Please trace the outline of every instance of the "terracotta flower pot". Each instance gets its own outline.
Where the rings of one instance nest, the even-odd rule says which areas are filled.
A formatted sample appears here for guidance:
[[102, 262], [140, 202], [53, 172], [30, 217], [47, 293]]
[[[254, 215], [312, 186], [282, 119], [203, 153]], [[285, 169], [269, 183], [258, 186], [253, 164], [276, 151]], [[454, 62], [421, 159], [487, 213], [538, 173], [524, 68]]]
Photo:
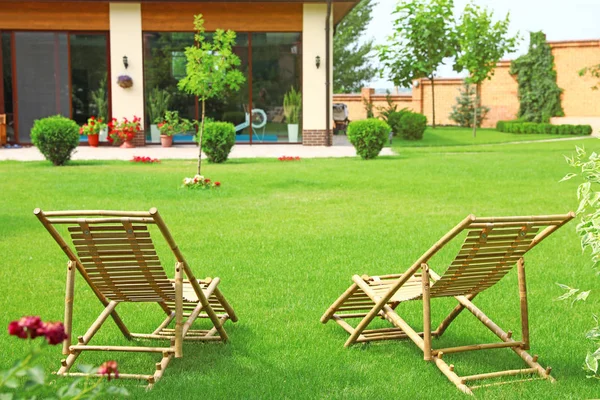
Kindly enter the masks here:
[[160, 135], [161, 143], [162, 147], [170, 147], [172, 146], [173, 138], [172, 136], [166, 135]]
[[135, 148], [135, 145], [131, 142], [133, 141], [124, 141], [120, 146], [120, 148]]
[[99, 143], [99, 135], [97, 134], [95, 135], [88, 135], [88, 142], [89, 146], [94, 147], [98, 147]]

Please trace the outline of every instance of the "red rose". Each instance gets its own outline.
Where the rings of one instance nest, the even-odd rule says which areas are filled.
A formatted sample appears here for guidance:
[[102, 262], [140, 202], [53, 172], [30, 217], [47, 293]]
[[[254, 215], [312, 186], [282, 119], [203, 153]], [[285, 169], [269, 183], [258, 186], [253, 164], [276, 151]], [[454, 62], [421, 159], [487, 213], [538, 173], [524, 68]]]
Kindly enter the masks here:
[[24, 328], [20, 325], [18, 321], [13, 321], [9, 323], [8, 328], [9, 335], [13, 335], [23, 339], [27, 338], [27, 334]]
[[221, 184], [219, 181], [217, 181], [213, 184], [215, 184], [215, 186], [219, 187]]
[[44, 324], [44, 331], [43, 333], [46, 338], [47, 342], [51, 345], [56, 345], [62, 343], [67, 337], [64, 329], [64, 325], [60, 322], [49, 322]]

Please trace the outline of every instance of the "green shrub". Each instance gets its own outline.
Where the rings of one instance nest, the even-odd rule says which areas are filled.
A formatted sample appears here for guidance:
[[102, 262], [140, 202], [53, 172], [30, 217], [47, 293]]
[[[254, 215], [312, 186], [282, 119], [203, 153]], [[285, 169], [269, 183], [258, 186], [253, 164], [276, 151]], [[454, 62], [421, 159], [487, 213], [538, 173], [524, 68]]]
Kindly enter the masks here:
[[35, 120], [31, 132], [31, 139], [33, 144], [37, 147], [47, 160], [58, 166], [63, 165], [70, 159], [73, 151], [79, 144], [79, 126], [74, 121], [59, 115], [58, 115]]
[[347, 134], [348, 138], [355, 148], [358, 155], [365, 159], [372, 159], [378, 156], [388, 139], [389, 134], [391, 130], [389, 125], [381, 120], [372, 118], [370, 119], [355, 121], [351, 122], [348, 127]]
[[427, 119], [424, 115], [416, 113], [410, 112], [406, 112], [401, 116], [399, 126], [399, 130], [398, 134], [405, 140], [421, 140], [427, 126]]
[[571, 132], [571, 126], [567, 125], [559, 125], [558, 131], [560, 135], [569, 135]]
[[496, 125], [496, 130], [502, 132], [506, 132], [506, 126], [509, 121], [498, 121]]
[[559, 128], [558, 130], [559, 126], [557, 125], [552, 125], [550, 129], [550, 133], [555, 135], [559, 134]]
[[202, 149], [210, 162], [218, 163], [222, 163], [226, 161], [232, 148], [235, 143], [235, 126], [229, 122], [222, 122], [206, 121], [204, 127]]
[[395, 136], [399, 134], [401, 128], [400, 127], [401, 119], [404, 114], [412, 112], [406, 108], [404, 108], [404, 109], [390, 113], [387, 117], [387, 121], [386, 121], [390, 127], [394, 135]]

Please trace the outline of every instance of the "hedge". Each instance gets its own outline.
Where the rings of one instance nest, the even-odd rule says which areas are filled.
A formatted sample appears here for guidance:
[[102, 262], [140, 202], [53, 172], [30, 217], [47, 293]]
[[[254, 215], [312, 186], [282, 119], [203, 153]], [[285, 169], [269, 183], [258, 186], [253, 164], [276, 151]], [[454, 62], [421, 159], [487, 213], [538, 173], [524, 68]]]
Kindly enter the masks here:
[[554, 125], [547, 123], [541, 123], [525, 122], [517, 120], [513, 121], [498, 121], [496, 125], [496, 129], [501, 132], [520, 134], [546, 134], [569, 135], [575, 135], [580, 136], [591, 135], [593, 131], [592, 127], [589, 125]]

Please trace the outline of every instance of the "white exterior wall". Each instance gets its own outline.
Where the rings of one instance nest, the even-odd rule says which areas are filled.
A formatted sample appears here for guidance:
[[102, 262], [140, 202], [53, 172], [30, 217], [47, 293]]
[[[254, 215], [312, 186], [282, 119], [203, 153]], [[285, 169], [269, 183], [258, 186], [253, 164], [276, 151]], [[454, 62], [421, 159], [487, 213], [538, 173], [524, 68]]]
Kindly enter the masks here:
[[[143, 47], [142, 26], [141, 7], [140, 3], [110, 3], [110, 50], [111, 64], [112, 116], [117, 119], [126, 118], [131, 119], [135, 116], [142, 118], [142, 126], [144, 126], [144, 97], [143, 74]], [[118, 75], [129, 75], [133, 81], [133, 86], [127, 89], [121, 88], [117, 83]], [[128, 66], [126, 70], [123, 63], [123, 56], [128, 56]]]
[[[304, 4], [303, 15], [303, 124], [303, 130], [326, 130], [326, 99], [325, 95], [326, 75], [326, 56], [325, 23], [328, 7], [324, 4]], [[333, 68], [331, 68], [330, 87], [329, 94], [332, 105], [333, 91]], [[333, 63], [333, 17], [331, 23], [331, 66]], [[316, 59], [319, 55], [321, 59], [321, 66], [317, 70]]]

